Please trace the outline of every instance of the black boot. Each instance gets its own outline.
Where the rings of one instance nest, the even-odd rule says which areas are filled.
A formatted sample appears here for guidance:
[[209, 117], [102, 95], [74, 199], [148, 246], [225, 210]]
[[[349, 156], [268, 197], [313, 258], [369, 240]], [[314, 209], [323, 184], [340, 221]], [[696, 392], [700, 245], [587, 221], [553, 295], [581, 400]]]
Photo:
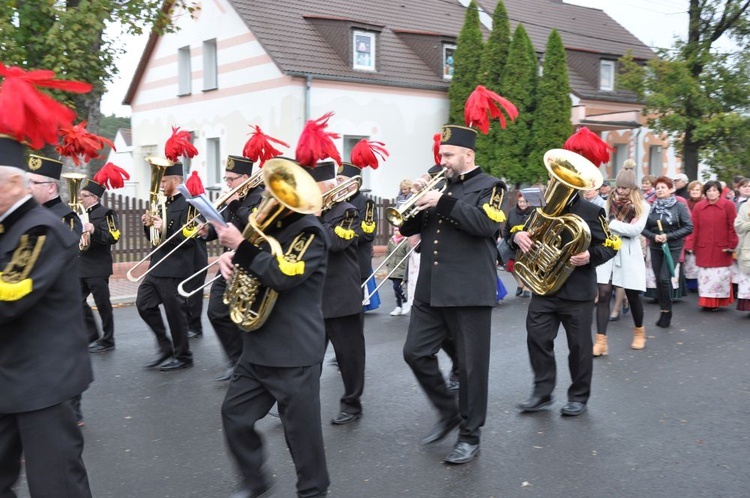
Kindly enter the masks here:
[[670, 311], [661, 311], [659, 320], [656, 322], [656, 326], [663, 328], [665, 328], [669, 326], [671, 321], [672, 312]]

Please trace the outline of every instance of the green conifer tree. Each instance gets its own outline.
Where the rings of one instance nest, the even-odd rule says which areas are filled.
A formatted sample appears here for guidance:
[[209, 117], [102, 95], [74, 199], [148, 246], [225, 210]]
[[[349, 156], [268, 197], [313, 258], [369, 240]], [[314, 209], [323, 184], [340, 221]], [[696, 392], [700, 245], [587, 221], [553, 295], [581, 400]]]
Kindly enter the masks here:
[[557, 31], [553, 30], [550, 34], [547, 43], [543, 68], [543, 73], [540, 79], [537, 94], [537, 105], [532, 126], [532, 151], [529, 156], [526, 170], [528, 181], [541, 180], [546, 180], [548, 176], [547, 172], [543, 165], [543, 157], [545, 152], [550, 149], [562, 147], [565, 141], [572, 133], [570, 91], [565, 50], [562, 40]]
[[449, 115], [449, 122], [457, 124], [464, 124], [464, 107], [466, 100], [477, 84], [477, 78], [483, 46], [483, 42], [477, 6], [473, 0], [467, 9], [464, 23], [458, 37], [456, 49], [454, 53], [454, 72], [449, 91], [450, 110]]

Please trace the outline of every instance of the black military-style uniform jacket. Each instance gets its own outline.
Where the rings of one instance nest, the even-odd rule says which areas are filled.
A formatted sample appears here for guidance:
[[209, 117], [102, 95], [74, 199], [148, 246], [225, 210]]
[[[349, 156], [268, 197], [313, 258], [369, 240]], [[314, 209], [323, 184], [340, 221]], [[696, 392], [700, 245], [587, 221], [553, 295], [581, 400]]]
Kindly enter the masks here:
[[261, 284], [278, 292], [277, 301], [267, 321], [257, 330], [243, 334], [243, 351], [239, 361], [271, 367], [296, 367], [316, 365], [322, 362], [326, 348], [324, 322], [321, 305], [327, 264], [329, 243], [322, 225], [315, 216], [293, 213], [268, 227], [266, 234], [277, 239], [286, 255], [281, 262], [271, 254], [264, 242], [260, 249], [247, 241], [242, 242], [235, 253], [233, 264], [250, 272], [260, 280]]
[[417, 300], [439, 307], [474, 306], [493, 306], [496, 302], [496, 268], [497, 252], [495, 241], [500, 229], [500, 221], [494, 221], [488, 211], [489, 201], [495, 188], [506, 190], [505, 183], [484, 173], [478, 167], [449, 182], [436, 207], [420, 212], [415, 216], [405, 221], [399, 232], [407, 237], [421, 232], [420, 268], [415, 295]]
[[43, 206], [49, 209], [58, 216], [61, 221], [75, 234], [82, 235], [82, 223], [78, 215], [72, 211], [68, 205], [62, 202], [61, 198], [59, 196], [54, 199], [52, 199], [44, 203]]
[[98, 203], [86, 210], [90, 222], [94, 227], [94, 231], [90, 236], [89, 249], [80, 252], [80, 278], [97, 277], [107, 277], [113, 274], [113, 260], [110, 248], [120, 240], [120, 234], [118, 218], [114, 210], [105, 207]]
[[[596, 274], [596, 267], [614, 257], [621, 243], [618, 237], [609, 230], [606, 213], [604, 209], [582, 198], [577, 193], [561, 214], [571, 213], [580, 216], [588, 226], [591, 234], [591, 240], [588, 250], [591, 258], [587, 265], [577, 266], [563, 285], [553, 296], [574, 301], [590, 301], [595, 299], [597, 293]], [[524, 230], [528, 229], [528, 224], [533, 222], [533, 214], [529, 219]], [[516, 243], [510, 243], [512, 249], [517, 249]]]
[[[222, 216], [225, 221], [234, 225], [242, 232], [247, 225], [249, 216], [262, 200], [263, 196], [264, 188], [261, 186], [251, 190], [244, 198], [233, 201], [227, 205], [226, 209], [222, 212]], [[208, 229], [208, 234], [204, 240], [208, 241], [214, 240], [218, 237], [213, 226], [209, 224]], [[225, 252], [229, 249], [225, 248]]]
[[[357, 251], [361, 282], [364, 282], [370, 275], [372, 270], [373, 242], [377, 234], [378, 214], [373, 200], [365, 194], [360, 192], [347, 201], [354, 206], [358, 211], [360, 220], [359, 224], [355, 229], [357, 236]], [[367, 216], [368, 207], [374, 215], [372, 221], [368, 223]]]
[[[189, 229], [182, 229], [185, 225], [194, 215], [194, 211], [180, 193], [167, 198], [166, 205], [166, 218], [163, 222], [167, 228], [163, 241], [151, 257], [149, 265], [153, 266], [162, 259], [179, 244], [191, 235]], [[195, 240], [191, 239], [186, 242], [166, 260], [153, 270], [149, 272], [149, 277], [186, 278], [194, 273], [195, 259]], [[150, 237], [150, 228], [144, 225], [145, 236]], [[177, 231], [182, 232], [167, 242], [166, 241]]]
[[323, 318], [331, 318], [347, 316], [357, 314], [362, 311], [361, 282], [357, 251], [357, 235], [355, 229], [360, 223], [359, 215], [357, 209], [347, 202], [340, 202], [322, 214], [321, 221], [331, 242], [328, 254], [328, 268], [325, 281], [323, 300]]
[[70, 399], [84, 391], [93, 379], [88, 350], [87, 330], [84, 325], [78, 278], [78, 237], [64, 227], [57, 216], [39, 205], [31, 197], [0, 223], [0, 342], [0, 414], [28, 412], [49, 407]]

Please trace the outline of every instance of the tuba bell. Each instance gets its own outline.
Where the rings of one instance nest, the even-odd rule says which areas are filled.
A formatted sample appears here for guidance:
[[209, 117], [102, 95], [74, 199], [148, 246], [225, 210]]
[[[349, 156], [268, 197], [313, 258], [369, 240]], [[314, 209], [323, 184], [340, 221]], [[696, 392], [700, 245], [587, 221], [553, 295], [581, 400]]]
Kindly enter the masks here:
[[[68, 205], [73, 212], [81, 219], [82, 224], [86, 224], [89, 223], [89, 219], [88, 214], [83, 206], [78, 199], [78, 194], [82, 180], [86, 179], [86, 175], [78, 173], [64, 173], [60, 176], [67, 181], [68, 193]], [[84, 231], [80, 236], [79, 245], [79, 250], [84, 251], [88, 250], [90, 245], [90, 234]]]
[[[254, 212], [249, 216], [248, 223], [242, 237], [258, 247], [264, 242], [270, 246], [271, 253], [277, 258], [284, 258], [280, 242], [264, 233], [273, 222], [292, 212], [306, 214], [315, 213], [321, 210], [322, 204], [320, 190], [315, 180], [301, 167], [289, 160], [280, 158], [275, 158], [266, 162], [262, 170], [265, 187], [263, 199]], [[235, 270], [226, 288], [223, 299], [229, 310], [230, 317], [235, 324], [244, 331], [253, 331], [261, 327], [269, 317], [278, 296], [278, 292], [263, 286], [259, 279], [235, 265]]]
[[165, 158], [149, 156], [145, 159], [151, 167], [151, 176], [149, 200], [148, 219], [151, 220], [155, 217], [159, 217], [164, 221], [160, 230], [151, 225], [149, 235], [152, 246], [159, 246], [166, 235], [167, 228], [166, 221], [166, 199], [164, 195], [160, 190], [160, 185], [167, 168], [173, 165], [172, 161]]
[[559, 215], [577, 191], [599, 188], [603, 181], [602, 174], [593, 163], [576, 153], [563, 149], [552, 149], [545, 153], [544, 164], [551, 176], [550, 182], [545, 195], [545, 206], [534, 211], [526, 225], [533, 246], [527, 253], [519, 252], [515, 263], [514, 270], [524, 283], [536, 293], [542, 295], [550, 295], [560, 289], [575, 268], [569, 262], [571, 257], [586, 250], [590, 243], [591, 236], [588, 226], [581, 217], [571, 213]]

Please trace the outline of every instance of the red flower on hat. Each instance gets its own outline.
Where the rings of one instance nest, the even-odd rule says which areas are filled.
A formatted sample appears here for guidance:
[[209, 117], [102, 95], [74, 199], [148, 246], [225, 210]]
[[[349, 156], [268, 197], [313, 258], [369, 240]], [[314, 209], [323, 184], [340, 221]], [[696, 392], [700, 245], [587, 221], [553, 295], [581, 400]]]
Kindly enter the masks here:
[[598, 136], [592, 132], [587, 127], [583, 126], [567, 139], [564, 145], [564, 149], [577, 153], [590, 161], [599, 168], [602, 163], [609, 163], [610, 157], [611, 147]]
[[192, 134], [188, 131], [180, 131], [179, 127], [172, 127], [172, 135], [167, 141], [165, 145], [165, 156], [172, 161], [178, 161], [181, 156], [186, 156], [190, 159], [198, 154], [198, 150], [192, 143]]
[[351, 163], [361, 169], [368, 166], [373, 169], [377, 169], [379, 165], [378, 155], [384, 161], [389, 155], [383, 142], [371, 141], [362, 138], [353, 148], [351, 154]]
[[277, 150], [272, 144], [272, 142], [288, 148], [288, 144], [282, 141], [264, 134], [258, 125], [249, 125], [255, 130], [251, 132], [251, 137], [246, 143], [243, 149], [243, 156], [254, 162], [260, 161], [260, 168], [268, 160], [274, 157], [281, 155], [281, 151]]
[[113, 189], [122, 188], [124, 185], [124, 180], [129, 180], [130, 176], [126, 170], [108, 161], [93, 177], [93, 181], [101, 185], [107, 189]]
[[506, 120], [501, 108], [513, 122], [518, 116], [518, 111], [516, 107], [513, 103], [494, 92], [479, 84], [468, 98], [465, 105], [465, 121], [467, 126], [471, 127], [475, 126], [486, 135], [489, 131], [490, 125], [490, 120], [496, 118], [500, 121], [501, 128], [505, 129], [506, 125]]
[[185, 183], [185, 186], [192, 196], [196, 196], [201, 194], [205, 192], [205, 189], [198, 173], [194, 170], [189, 177]]
[[441, 140], [441, 133], [436, 133], [433, 137], [433, 148], [434, 164], [441, 164], [441, 157], [439, 152]]
[[99, 152], [107, 145], [116, 150], [112, 141], [104, 137], [98, 136], [86, 130], [87, 122], [83, 121], [77, 125], [60, 129], [60, 134], [62, 141], [56, 148], [59, 154], [63, 156], [72, 158], [76, 166], [81, 164], [81, 157], [86, 164], [93, 159], [100, 157]]
[[38, 149], [47, 144], [57, 144], [59, 128], [71, 126], [76, 115], [74, 111], [38, 89], [43, 87], [75, 93], [85, 93], [91, 91], [92, 85], [84, 82], [56, 80], [54, 71], [38, 70], [26, 71], [20, 68], [6, 66], [0, 61], [0, 77], [4, 77], [0, 89], [0, 133], [6, 134], [21, 142], [25, 141], [34, 149]]
[[342, 161], [339, 153], [332, 139], [337, 139], [341, 137], [337, 133], [325, 131], [328, 125], [328, 120], [333, 116], [334, 112], [330, 112], [315, 120], [309, 120], [306, 124], [300, 137], [295, 153], [296, 159], [301, 165], [314, 168], [318, 161], [330, 158], [340, 165]]

